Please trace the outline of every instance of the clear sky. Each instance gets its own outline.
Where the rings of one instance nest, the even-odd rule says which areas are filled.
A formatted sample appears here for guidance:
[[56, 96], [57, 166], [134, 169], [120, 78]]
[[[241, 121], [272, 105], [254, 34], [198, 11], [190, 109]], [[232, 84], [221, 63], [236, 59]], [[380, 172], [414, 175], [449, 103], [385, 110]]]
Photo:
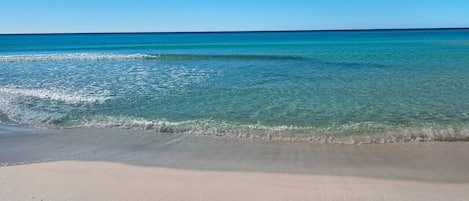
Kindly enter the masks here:
[[187, 31], [232, 31], [255, 30], [306, 30], [329, 29], [363, 29], [394, 28], [416, 28], [469, 27], [469, 0], [0, 0], [0, 33], [40, 33], [63, 32], [132, 32]]

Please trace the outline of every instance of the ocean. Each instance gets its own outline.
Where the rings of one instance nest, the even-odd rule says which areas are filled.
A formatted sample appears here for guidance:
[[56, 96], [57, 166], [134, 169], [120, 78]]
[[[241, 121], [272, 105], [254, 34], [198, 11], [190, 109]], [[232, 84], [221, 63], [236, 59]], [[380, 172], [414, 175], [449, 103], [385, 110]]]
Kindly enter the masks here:
[[469, 29], [444, 29], [438, 30], [313, 31], [295, 32], [164, 33], [86, 34], [0, 35], [0, 124], [48, 129], [117, 128], [189, 135], [202, 135], [241, 139], [276, 141], [301, 141], [325, 143], [377, 143], [419, 141], [456, 141], [469, 139]]

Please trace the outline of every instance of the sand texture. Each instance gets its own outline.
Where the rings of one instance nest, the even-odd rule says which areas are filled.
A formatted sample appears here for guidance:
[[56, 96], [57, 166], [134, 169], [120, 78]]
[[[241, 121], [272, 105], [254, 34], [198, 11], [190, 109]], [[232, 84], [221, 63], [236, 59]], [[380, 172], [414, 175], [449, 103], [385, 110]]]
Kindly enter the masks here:
[[417, 201], [467, 201], [469, 197], [469, 142], [437, 142], [355, 145], [341, 145], [298, 143], [284, 143], [245, 141], [199, 136], [191, 136], [172, 134], [156, 134], [151, 132], [116, 129], [94, 129], [48, 130], [5, 128], [0, 130], [0, 201], [46, 200], [50, 201], [79, 200], [158, 200], [167, 201], [202, 200], [206, 201], [241, 200], [283, 200], [287, 201], [306, 200], [363, 200], [378, 201], [382, 200]]
[[241, 172], [185, 170], [152, 167], [141, 167], [109, 162], [91, 162], [61, 161], [0, 168], [0, 194], [3, 200], [48, 200], [52, 201], [75, 200], [81, 201], [88, 200], [123, 200], [165, 200], [169, 201], [200, 200], [213, 201], [236, 200], [267, 200], [271, 201], [280, 200], [318, 200], [339, 201], [368, 200], [372, 201], [391, 200], [409, 201], [414, 200], [437, 201], [463, 201], [469, 198], [469, 183], [421, 182], [342, 176]]

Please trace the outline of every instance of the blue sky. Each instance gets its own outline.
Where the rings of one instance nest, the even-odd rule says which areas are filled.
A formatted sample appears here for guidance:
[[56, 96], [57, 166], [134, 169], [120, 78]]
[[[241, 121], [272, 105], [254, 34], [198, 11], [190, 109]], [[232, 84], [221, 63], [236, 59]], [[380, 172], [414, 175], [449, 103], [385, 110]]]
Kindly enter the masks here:
[[469, 27], [469, 0], [320, 0], [184, 0], [17, 0], [1, 0], [0, 5], [0, 33], [40, 33], [63, 32], [104, 32], [193, 31], [232, 31], [255, 30], [304, 30], [327, 29], [364, 29], [395, 28], [450, 27]]

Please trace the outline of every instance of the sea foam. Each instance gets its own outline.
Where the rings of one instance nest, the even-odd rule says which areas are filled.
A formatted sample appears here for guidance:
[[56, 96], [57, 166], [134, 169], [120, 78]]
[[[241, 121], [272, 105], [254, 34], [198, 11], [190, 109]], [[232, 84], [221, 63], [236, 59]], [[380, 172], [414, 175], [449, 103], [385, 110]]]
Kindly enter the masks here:
[[105, 101], [110, 99], [112, 97], [106, 96], [87, 95], [76, 91], [74, 92], [69, 92], [60, 90], [40, 89], [26, 89], [22, 88], [4, 87], [0, 87], [0, 94], [2, 93], [7, 96], [17, 96], [30, 97], [34, 98], [52, 100], [57, 101], [61, 101], [69, 104], [86, 103], [101, 103]]
[[88, 92], [82, 90], [70, 91], [55, 89], [30, 89], [10, 87], [0, 87], [0, 111], [4, 123], [12, 124], [19, 124], [29, 126], [45, 128], [54, 128], [63, 117], [70, 113], [70, 108], [93, 104], [101, 104], [112, 97], [108, 96], [104, 96], [107, 92], [103, 91], [103, 95], [94, 95]]
[[[192, 120], [175, 122], [164, 119], [158, 120], [150, 120], [142, 118], [119, 116], [96, 116], [88, 119], [83, 119], [83, 124], [74, 128], [92, 127], [90, 128], [117, 128], [153, 131], [157, 133], [174, 133], [198, 136], [206, 136], [245, 140], [264, 141], [272, 141], [303, 142], [329, 144], [373, 144], [392, 143], [411, 142], [434, 141], [469, 141], [469, 128], [441, 127], [435, 127], [431, 126], [410, 128], [411, 127], [393, 128], [389, 128], [374, 132], [362, 132], [350, 133], [344, 128], [349, 126], [360, 127], [369, 127], [370, 123], [364, 123], [367, 125], [343, 125], [335, 128], [327, 127], [315, 127], [283, 126], [269, 126], [258, 124], [246, 124], [242, 125], [225, 122], [220, 122], [212, 120]], [[374, 125], [377, 127], [384, 127], [384, 125]]]
[[139, 59], [150, 59], [154, 58], [155, 59], [159, 57], [158, 55], [142, 54], [139, 53], [135, 54], [117, 54], [95, 53], [72, 53], [68, 54], [44, 54], [22, 55], [4, 55], [0, 56], [0, 62], [24, 62], [29, 61], [27, 62], [36, 61], [57, 61], [78, 60], [116, 60]]

